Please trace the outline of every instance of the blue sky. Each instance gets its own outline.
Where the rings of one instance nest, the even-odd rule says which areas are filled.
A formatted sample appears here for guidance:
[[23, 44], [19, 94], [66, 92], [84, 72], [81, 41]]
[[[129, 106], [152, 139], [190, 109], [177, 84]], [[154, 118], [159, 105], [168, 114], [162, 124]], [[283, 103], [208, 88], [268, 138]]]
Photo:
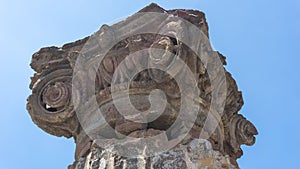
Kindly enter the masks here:
[[197, 9], [205, 12], [209, 26], [210, 39], [215, 49], [227, 56], [227, 68], [233, 75], [242, 91], [245, 102], [244, 106], [240, 112], [257, 126], [259, 133], [256, 144], [252, 147], [243, 146], [244, 156], [238, 161], [242, 169], [300, 169], [300, 162], [299, 147], [300, 141], [300, 113], [299, 109], [300, 101], [300, 59], [299, 55], [300, 41], [300, 1], [294, 0], [281, 1], [277, 0], [248, 0], [244, 1], [232, 0], [185, 0], [160, 1], [136, 0], [127, 1], [121, 0], [115, 1], [109, 0], [95, 1], [71, 0], [29, 0], [25, 1], [9, 0], [0, 0], [0, 56], [2, 61], [0, 66], [1, 80], [0, 87], [1, 91], [0, 100], [1, 107], [0, 118], [0, 169], [41, 169], [56, 169], [65, 168], [74, 161], [74, 144], [72, 139], [58, 138], [45, 133], [33, 124], [25, 108], [26, 98], [30, 93], [28, 86], [33, 72], [29, 66], [31, 55], [41, 47], [54, 45], [58, 46], [84, 37], [98, 30], [103, 23], [111, 23], [134, 13], [154, 1], [166, 9], [181, 8]]

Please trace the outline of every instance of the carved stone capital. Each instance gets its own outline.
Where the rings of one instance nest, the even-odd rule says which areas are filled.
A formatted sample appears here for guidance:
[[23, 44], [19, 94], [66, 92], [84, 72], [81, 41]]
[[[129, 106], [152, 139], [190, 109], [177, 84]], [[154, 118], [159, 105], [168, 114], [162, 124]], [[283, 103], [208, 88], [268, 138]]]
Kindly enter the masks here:
[[[27, 109], [34, 123], [46, 132], [56, 136], [74, 137], [76, 144], [75, 162], [70, 168], [82, 169], [87, 168], [114, 168], [111, 166], [130, 166], [140, 168], [163, 168], [167, 166], [171, 168], [186, 168], [206, 166], [210, 168], [239, 168], [235, 160], [242, 155], [241, 144], [251, 145], [255, 144], [255, 137], [258, 133], [254, 125], [238, 113], [243, 104], [243, 99], [235, 81], [225, 68], [226, 62], [224, 56], [211, 48], [208, 37], [208, 28], [204, 13], [194, 10], [166, 10], [153, 3], [125, 20], [109, 26], [105, 24], [94, 34], [81, 40], [59, 47], [52, 47], [42, 48], [32, 56], [31, 66], [36, 72], [32, 78], [30, 86], [32, 93], [28, 98]], [[152, 143], [155, 145], [165, 141], [176, 144], [167, 151], [150, 158], [146, 157], [129, 159], [120, 156], [115, 152], [111, 152], [96, 144], [98, 137], [120, 140], [124, 137], [141, 138], [153, 137], [159, 135], [162, 140], [156, 140]], [[142, 33], [129, 36], [120, 36], [127, 32], [142, 30], [157, 24], [157, 33]], [[153, 17], [146, 21], [141, 20], [142, 12], [155, 12], [164, 15], [163, 19]], [[131, 111], [129, 104], [131, 104], [144, 114], [123, 114], [122, 110]], [[191, 33], [194, 28], [200, 29], [202, 40], [195, 39]], [[184, 120], [191, 115], [195, 102], [199, 105], [196, 116], [192, 119]], [[164, 91], [163, 97], [152, 97], [153, 92]], [[185, 84], [193, 78], [196, 85], [186, 85], [182, 87], [178, 82]], [[132, 76], [131, 72], [149, 65], [150, 69], [144, 69]], [[186, 135], [177, 143], [181, 130], [187, 130]], [[165, 107], [157, 118], [153, 112], [158, 111], [161, 107]], [[179, 113], [183, 104], [187, 105], [184, 114]], [[141, 56], [147, 59], [140, 60], [128, 55]], [[101, 119], [98, 119], [97, 109], [101, 110]], [[219, 65], [209, 56], [216, 56]], [[127, 89], [130, 97], [130, 103], [127, 103]], [[98, 65], [98, 60], [101, 55], [105, 56]], [[202, 58], [198, 57], [196, 51], [201, 51]], [[121, 103], [121, 110], [116, 107], [117, 103]], [[164, 72], [155, 66], [166, 68]], [[78, 64], [78, 59], [82, 59], [83, 64]], [[186, 71], [190, 73], [192, 77], [186, 76]], [[224, 100], [218, 101], [214, 98], [224, 98]], [[178, 60], [185, 65], [177, 64]], [[138, 145], [131, 142], [127, 142], [131, 145]], [[189, 121], [193, 121], [192, 125], [188, 125]], [[195, 93], [189, 92], [195, 88]], [[190, 96], [196, 93], [196, 98]], [[183, 43], [190, 40], [190, 44]]]

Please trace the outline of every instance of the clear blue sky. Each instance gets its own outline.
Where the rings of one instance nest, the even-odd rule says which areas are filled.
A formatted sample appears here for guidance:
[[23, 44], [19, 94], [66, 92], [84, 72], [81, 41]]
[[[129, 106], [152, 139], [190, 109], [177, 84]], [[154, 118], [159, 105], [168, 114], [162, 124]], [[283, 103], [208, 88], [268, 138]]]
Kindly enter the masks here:
[[[299, 153], [300, 135], [300, 51], [300, 0], [243, 0], [162, 0], [154, 1], [166, 9], [179, 8], [189, 8], [201, 10], [206, 13], [211, 41], [215, 49], [226, 55], [228, 64], [227, 68], [238, 82], [239, 89], [243, 91], [245, 105], [240, 112], [256, 125], [260, 133], [254, 147], [244, 147], [244, 156], [239, 160], [240, 168], [245, 169], [300, 169], [300, 157]], [[1, 108], [0, 119], [0, 169], [64, 169], [73, 162], [74, 144], [72, 139], [58, 138], [45, 133], [33, 124], [25, 108], [26, 98], [30, 92], [28, 88], [30, 77], [33, 73], [29, 66], [31, 55], [43, 46], [60, 45], [82, 38], [96, 31], [103, 23], [110, 23], [134, 13], [151, 2], [147, 0], [132, 0], [128, 1], [98, 0], [91, 1], [83, 0], [29, 0], [25, 1], [9, 0], [0, 0], [0, 49], [1, 64], [0, 68], [1, 78], [0, 88], [1, 92], [0, 99]]]

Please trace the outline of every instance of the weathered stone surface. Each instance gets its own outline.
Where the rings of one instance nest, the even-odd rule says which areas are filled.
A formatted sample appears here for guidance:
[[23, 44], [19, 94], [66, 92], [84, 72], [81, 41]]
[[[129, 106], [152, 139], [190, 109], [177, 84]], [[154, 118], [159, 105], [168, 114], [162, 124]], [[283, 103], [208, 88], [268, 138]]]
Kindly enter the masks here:
[[189, 144], [185, 145], [180, 144], [176, 147], [166, 152], [160, 153], [153, 157], [125, 158], [114, 154], [114, 149], [106, 150], [99, 147], [95, 144], [91, 147], [91, 151], [86, 157], [80, 158], [76, 168], [83, 168], [82, 165], [87, 169], [104, 169], [123, 168], [138, 169], [143, 168], [168, 169], [172, 169], [176, 168], [181, 169], [236, 169], [238, 168], [230, 163], [230, 157], [212, 149], [211, 143], [204, 139], [193, 139]]
[[[191, 27], [175, 18], [181, 18], [196, 26], [208, 39], [208, 26], [203, 12], [192, 10], [165, 10], [155, 4], [151, 4], [138, 12], [156, 12], [169, 16], [164, 23], [168, 28], [166, 32], [169, 36], [158, 34], [145, 33], [126, 37], [119, 41], [115, 42], [118, 34], [128, 31], [125, 25], [138, 23], [136, 29], [155, 25], [159, 20], [154, 19], [148, 22], [138, 22], [139, 15], [135, 14], [125, 20], [110, 26], [104, 24], [97, 33], [78, 41], [67, 44], [62, 47], [46, 47], [35, 53], [32, 58], [31, 66], [36, 72], [32, 78], [30, 86], [32, 93], [28, 98], [27, 109], [32, 118], [33, 122], [46, 132], [56, 136], [74, 137], [76, 144], [75, 163], [68, 168], [82, 169], [87, 168], [95, 169], [102, 168], [201, 168], [230, 169], [239, 168], [235, 160], [242, 156], [241, 144], [251, 145], [255, 144], [255, 137], [258, 133], [254, 125], [238, 113], [243, 104], [242, 95], [230, 73], [222, 66], [226, 64], [225, 57], [217, 51], [209, 50], [209, 44], [193, 43], [200, 48], [204, 48], [204, 55], [216, 55], [223, 64], [220, 68], [204, 60], [200, 60], [187, 44], [180, 42], [180, 36], [186, 31], [190, 31]], [[182, 141], [164, 152], [159, 153], [152, 157], [142, 156], [131, 158], [119, 156], [117, 152], [111, 151], [97, 145], [97, 139], [90, 136], [120, 139], [125, 136], [136, 138], [149, 138], [159, 135], [158, 139], [153, 141], [153, 147], [159, 148], [160, 144], [166, 142], [175, 143], [180, 136], [178, 126], [184, 128], [191, 128]], [[183, 97], [182, 93], [188, 92], [191, 85], [182, 90], [173, 77], [162, 71], [155, 69], [143, 70], [135, 76], [128, 85], [129, 76], [127, 72], [145, 64], [159, 64], [167, 68], [178, 56], [189, 68], [196, 79], [197, 87], [200, 92], [198, 100], [188, 100], [180, 101]], [[185, 119], [179, 112], [182, 104], [187, 103], [192, 106], [195, 101], [200, 107], [193, 126], [189, 127], [186, 123], [177, 122], [176, 119]], [[147, 99], [151, 92], [157, 89], [164, 91], [166, 100], [165, 108], [157, 118], [151, 109], [151, 99]], [[125, 98], [124, 92], [129, 87], [130, 102], [137, 109], [145, 112], [142, 117], [130, 114], [123, 115], [116, 107], [116, 102], [123, 103]], [[209, 112], [214, 98], [213, 93], [221, 84], [226, 85], [226, 93], [217, 93], [217, 98], [225, 95], [226, 99], [221, 103], [216, 103], [224, 106], [224, 111], [221, 115], [217, 112]], [[113, 74], [129, 54], [141, 51], [140, 54], [157, 62], [144, 62], [140, 63], [133, 59], [125, 60], [125, 67], [120, 69], [122, 73], [118, 75], [116, 83], [112, 85]], [[86, 57], [86, 67], [81, 69], [89, 73], [75, 72], [76, 62], [83, 53], [93, 57]], [[95, 66], [99, 52], [112, 44], [114, 45], [106, 54], [99, 66]], [[210, 115], [217, 120], [217, 129], [210, 129], [205, 123]], [[189, 80], [184, 75], [183, 67], [176, 67], [173, 71], [182, 81]], [[164, 102], [154, 98], [155, 104], [154, 110], [159, 109]], [[128, 151], [136, 145], [138, 151], [138, 143], [125, 141], [124, 145], [128, 144]], [[102, 110], [103, 119], [94, 118], [98, 108]], [[157, 55], [154, 49], [162, 49], [163, 55]], [[91, 86], [95, 88], [94, 93], [86, 92]], [[207, 71], [207, 66], [214, 67], [213, 72]], [[122, 110], [131, 112], [129, 108], [123, 105]], [[90, 130], [85, 130], [85, 124], [92, 126]], [[112, 97], [112, 91], [118, 94], [116, 99]], [[94, 67], [97, 73], [88, 72]], [[83, 105], [81, 109], [77, 109], [76, 104]], [[147, 123], [135, 121], [147, 119]], [[71, 79], [79, 78], [82, 83]], [[219, 84], [215, 89], [212, 82]], [[225, 72], [224, 77], [216, 75]], [[97, 103], [92, 102], [92, 94]], [[77, 111], [85, 112], [79, 115]], [[147, 52], [143, 49], [152, 49]], [[112, 151], [117, 147], [111, 147]], [[101, 124], [100, 121], [107, 121]], [[185, 112], [187, 117], [189, 112]]]

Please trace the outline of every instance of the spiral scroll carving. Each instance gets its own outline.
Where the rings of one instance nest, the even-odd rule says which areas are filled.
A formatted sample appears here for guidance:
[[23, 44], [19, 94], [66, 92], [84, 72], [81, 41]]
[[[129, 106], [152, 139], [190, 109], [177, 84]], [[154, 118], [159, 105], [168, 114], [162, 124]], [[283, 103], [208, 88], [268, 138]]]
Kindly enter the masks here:
[[46, 89], [44, 91], [42, 97], [42, 99], [45, 104], [53, 109], [58, 109], [64, 106], [64, 105], [68, 105], [68, 103], [70, 100], [70, 84], [68, 84], [61, 82], [57, 82], [52, 85], [48, 85]]
[[240, 149], [240, 145], [245, 144], [250, 146], [254, 144], [255, 143], [255, 139], [254, 135], [256, 135], [258, 134], [257, 130], [254, 125], [241, 115], [236, 115], [232, 117], [230, 124], [231, 124], [230, 133], [230, 142], [232, 147], [235, 152], [241, 151]]
[[72, 69], [68, 68], [63, 68], [45, 73], [44, 72], [41, 76], [33, 86], [32, 95], [29, 96], [28, 101], [27, 108], [33, 120], [38, 126], [44, 130], [49, 133], [57, 136], [61, 136], [70, 137], [76, 135], [76, 131], [78, 127], [78, 124], [74, 116], [75, 115], [73, 107], [71, 103], [71, 95]]

